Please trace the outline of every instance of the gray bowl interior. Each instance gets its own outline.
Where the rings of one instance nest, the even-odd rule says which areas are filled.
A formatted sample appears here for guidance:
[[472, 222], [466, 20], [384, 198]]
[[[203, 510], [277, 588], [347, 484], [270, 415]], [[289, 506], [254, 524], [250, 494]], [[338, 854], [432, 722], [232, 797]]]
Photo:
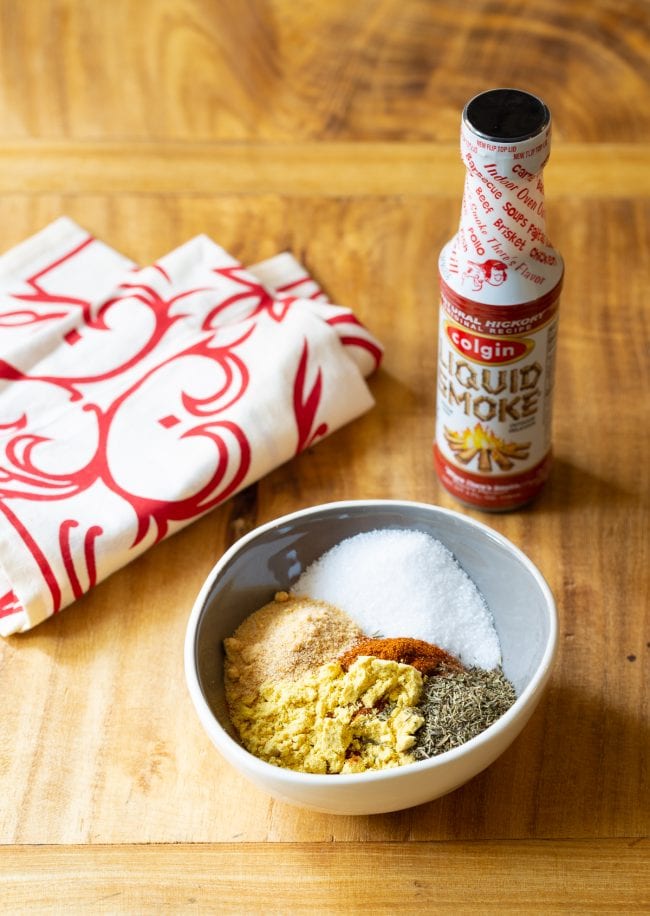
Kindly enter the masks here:
[[209, 706], [224, 728], [233, 735], [225, 705], [223, 687], [223, 639], [232, 634], [244, 618], [272, 599], [277, 590], [287, 590], [307, 566], [340, 541], [355, 534], [380, 528], [419, 529], [440, 540], [451, 552], [482, 593], [492, 613], [501, 644], [504, 670], [520, 696], [539, 666], [548, 641], [550, 625], [545, 595], [536, 578], [500, 540], [483, 529], [475, 528], [460, 516], [449, 515], [434, 509], [415, 505], [371, 506], [361, 505], [350, 507], [327, 507], [259, 533], [228, 561], [213, 583], [206, 597], [198, 625], [195, 646], [197, 669], [202, 690]]

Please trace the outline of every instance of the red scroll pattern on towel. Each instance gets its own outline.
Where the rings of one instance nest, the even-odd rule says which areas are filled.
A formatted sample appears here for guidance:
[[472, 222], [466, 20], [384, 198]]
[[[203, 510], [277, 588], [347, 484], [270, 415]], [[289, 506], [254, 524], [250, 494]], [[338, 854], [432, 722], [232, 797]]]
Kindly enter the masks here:
[[[147, 268], [138, 269], [67, 221], [60, 231], [46, 230], [54, 255], [46, 264], [42, 245], [33, 248], [38, 269], [0, 276], [0, 514], [4, 566], [0, 572], [0, 619], [23, 614], [15, 629], [27, 629], [80, 596], [115, 569], [372, 405], [362, 377], [379, 364], [382, 349], [348, 309], [330, 305], [309, 276], [293, 276], [284, 289], [268, 288], [207, 238], [196, 239]], [[338, 399], [331, 379], [340, 374], [356, 403], [346, 413], [339, 404], [351, 395], [345, 388]], [[24, 580], [14, 582], [14, 570], [26, 572]], [[116, 283], [98, 283], [113, 273]]]

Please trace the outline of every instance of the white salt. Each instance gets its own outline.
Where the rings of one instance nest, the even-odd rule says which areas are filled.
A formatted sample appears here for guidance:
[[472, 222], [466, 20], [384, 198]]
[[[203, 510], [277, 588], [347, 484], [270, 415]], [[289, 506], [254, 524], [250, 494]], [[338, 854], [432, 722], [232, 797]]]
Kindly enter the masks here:
[[437, 645], [457, 656], [465, 665], [491, 669], [501, 663], [500, 645], [490, 612], [478, 589], [445, 546], [424, 532], [386, 529], [379, 529], [343, 540], [307, 568], [293, 585], [292, 593], [326, 601], [345, 611], [367, 635], [418, 638]]

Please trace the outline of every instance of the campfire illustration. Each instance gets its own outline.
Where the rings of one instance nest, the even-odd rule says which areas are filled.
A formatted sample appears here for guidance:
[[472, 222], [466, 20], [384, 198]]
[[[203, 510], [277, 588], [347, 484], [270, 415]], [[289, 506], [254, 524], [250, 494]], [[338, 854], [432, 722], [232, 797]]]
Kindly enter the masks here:
[[517, 461], [528, 459], [531, 443], [507, 442], [496, 436], [478, 422], [472, 429], [468, 427], [461, 432], [444, 428], [445, 439], [459, 461], [468, 466], [476, 459], [479, 472], [493, 472], [493, 462], [503, 471], [511, 470]]

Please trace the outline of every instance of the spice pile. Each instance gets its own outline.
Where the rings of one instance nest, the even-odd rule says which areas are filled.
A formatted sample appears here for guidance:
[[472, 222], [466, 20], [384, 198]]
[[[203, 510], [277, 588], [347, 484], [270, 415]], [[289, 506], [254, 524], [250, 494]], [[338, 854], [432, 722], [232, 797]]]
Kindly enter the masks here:
[[232, 722], [247, 750], [271, 764], [308, 773], [355, 773], [397, 766], [434, 756], [470, 740], [498, 719], [516, 700], [515, 690], [501, 670], [499, 642], [489, 611], [477, 589], [444, 546], [421, 532], [378, 530], [342, 541], [303, 573], [290, 593], [279, 591], [274, 600], [248, 617], [224, 644], [226, 698]]

